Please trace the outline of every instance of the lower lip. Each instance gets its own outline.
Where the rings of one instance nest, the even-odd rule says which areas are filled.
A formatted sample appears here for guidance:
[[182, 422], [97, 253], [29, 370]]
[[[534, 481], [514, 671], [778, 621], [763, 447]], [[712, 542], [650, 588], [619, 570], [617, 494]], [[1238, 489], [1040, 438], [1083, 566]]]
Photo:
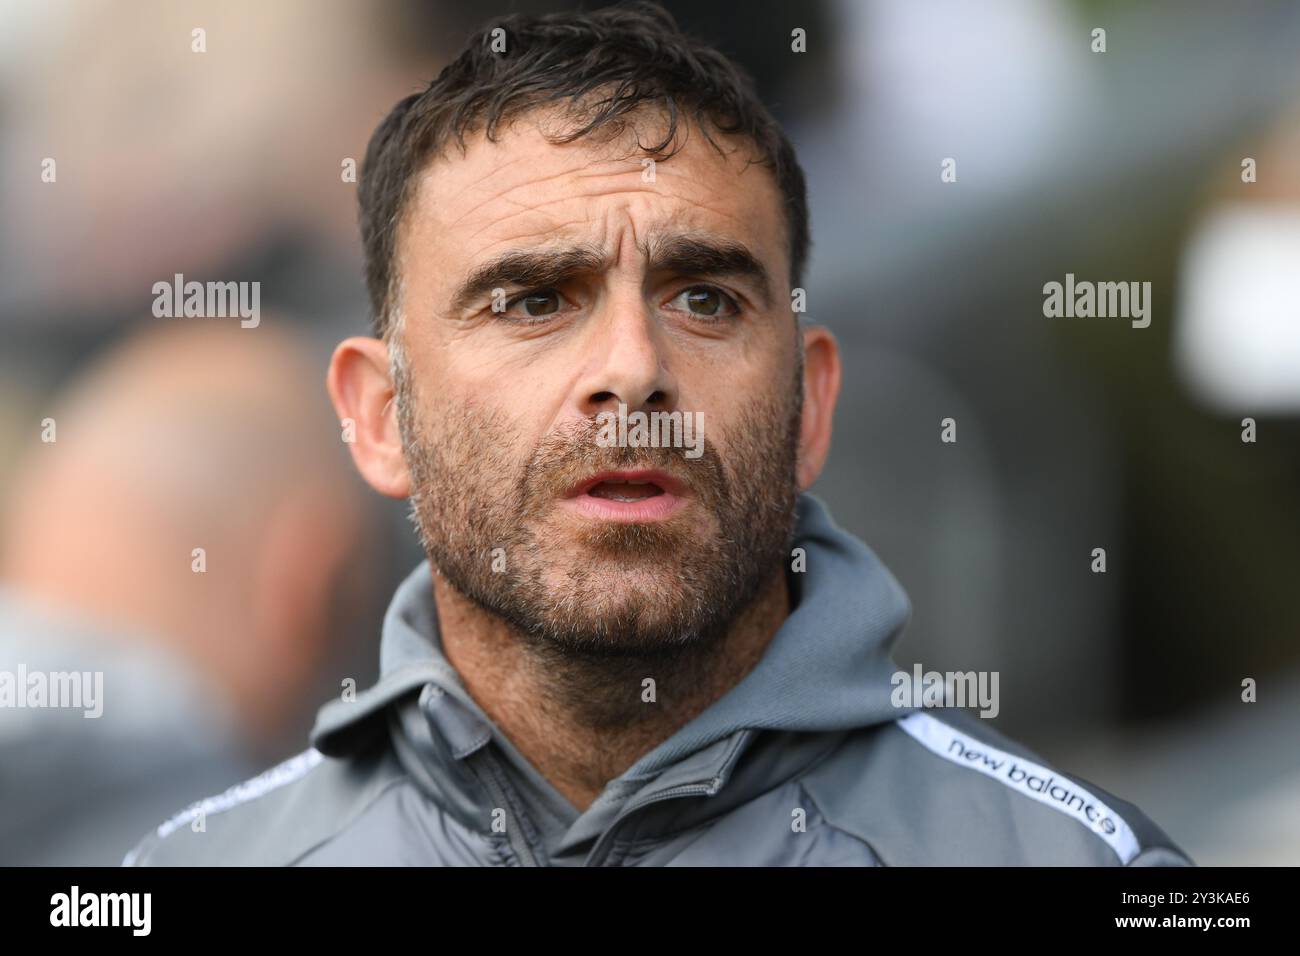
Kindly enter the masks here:
[[640, 500], [624, 502], [583, 494], [562, 500], [564, 506], [586, 516], [600, 520], [627, 523], [649, 523], [667, 520], [684, 505], [684, 499], [666, 491], [658, 495]]

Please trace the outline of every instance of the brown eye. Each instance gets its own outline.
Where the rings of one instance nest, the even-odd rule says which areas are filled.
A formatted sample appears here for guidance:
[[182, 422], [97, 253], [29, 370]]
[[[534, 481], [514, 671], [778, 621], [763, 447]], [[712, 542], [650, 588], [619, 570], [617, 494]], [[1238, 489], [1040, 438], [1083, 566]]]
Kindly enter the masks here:
[[564, 300], [556, 290], [538, 290], [519, 295], [507, 302], [504, 313], [506, 317], [521, 320], [528, 320], [545, 318], [560, 312]]
[[550, 314], [558, 310], [558, 296], [553, 293], [545, 292], [525, 296], [521, 301], [527, 315], [533, 317]]
[[714, 319], [736, 315], [740, 310], [732, 298], [717, 288], [705, 285], [699, 285], [683, 290], [673, 301], [680, 302], [682, 310], [702, 319]]

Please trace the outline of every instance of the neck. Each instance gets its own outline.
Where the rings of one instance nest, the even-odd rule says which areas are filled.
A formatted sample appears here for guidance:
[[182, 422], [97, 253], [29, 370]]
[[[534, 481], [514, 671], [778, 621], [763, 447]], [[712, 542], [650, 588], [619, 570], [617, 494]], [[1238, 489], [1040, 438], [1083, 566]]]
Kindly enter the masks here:
[[754, 667], [790, 610], [783, 568], [779, 568], [720, 638], [672, 656], [606, 658], [594, 659], [547, 651], [515, 633], [511, 626], [464, 596], [435, 572], [434, 587], [443, 651], [473, 698], [524, 757], [577, 809], [585, 810], [609, 782], [736, 685]]

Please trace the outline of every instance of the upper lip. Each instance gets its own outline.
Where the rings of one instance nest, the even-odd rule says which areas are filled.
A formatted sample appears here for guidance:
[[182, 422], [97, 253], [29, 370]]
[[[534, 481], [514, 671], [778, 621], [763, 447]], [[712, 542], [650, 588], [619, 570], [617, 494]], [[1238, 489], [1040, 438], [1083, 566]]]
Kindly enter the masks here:
[[597, 485], [604, 482], [629, 482], [633, 481], [653, 483], [666, 493], [677, 495], [683, 495], [686, 489], [684, 483], [666, 472], [655, 470], [610, 470], [593, 474], [571, 487], [566, 497], [576, 497], [588, 492]]

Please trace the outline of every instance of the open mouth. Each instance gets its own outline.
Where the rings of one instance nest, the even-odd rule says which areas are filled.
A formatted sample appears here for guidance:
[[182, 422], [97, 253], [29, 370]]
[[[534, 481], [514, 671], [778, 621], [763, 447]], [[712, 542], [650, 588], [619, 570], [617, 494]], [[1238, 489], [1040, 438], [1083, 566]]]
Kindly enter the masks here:
[[657, 471], [612, 471], [591, 476], [572, 488], [564, 499], [564, 504], [590, 517], [608, 520], [630, 522], [649, 522], [666, 519], [683, 505], [686, 490], [684, 484], [670, 475]]
[[602, 481], [587, 491], [590, 496], [618, 502], [634, 502], [664, 494], [663, 489], [652, 481]]

